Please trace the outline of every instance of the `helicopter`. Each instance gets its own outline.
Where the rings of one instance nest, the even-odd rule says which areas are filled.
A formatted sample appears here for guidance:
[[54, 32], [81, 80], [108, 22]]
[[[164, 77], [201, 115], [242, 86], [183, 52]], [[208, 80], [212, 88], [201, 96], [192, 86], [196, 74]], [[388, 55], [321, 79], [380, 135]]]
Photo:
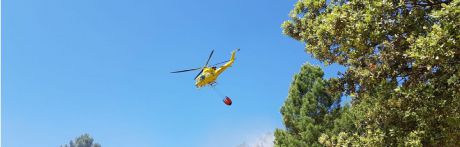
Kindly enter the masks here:
[[[208, 66], [210, 60], [214, 52], [214, 50], [212, 50], [207, 60], [205, 65], [202, 67], [184, 70], [176, 71], [170, 73], [179, 73], [200, 70], [200, 71], [195, 77], [195, 87], [200, 88], [208, 85], [213, 86], [216, 82], [218, 76], [234, 63], [235, 57], [236, 52], [240, 50], [241, 49], [237, 49], [233, 51], [232, 52], [230, 60], [225, 61]], [[220, 64], [225, 64], [218, 68], [215, 66]]]
[[[237, 49], [233, 51], [232, 52], [230, 60], [225, 61], [208, 66], [210, 60], [214, 52], [214, 50], [212, 50], [206, 62], [206, 63], [203, 67], [190, 69], [171, 72], [172, 73], [179, 73], [191, 71], [200, 70], [200, 71], [195, 77], [195, 85], [198, 89], [199, 88], [209, 85], [214, 88], [218, 76], [234, 63], [235, 57], [236, 52], [240, 50], [241, 49]], [[223, 100], [224, 103], [228, 106], [232, 105], [232, 101], [227, 95]], [[217, 68], [216, 65], [225, 64]]]

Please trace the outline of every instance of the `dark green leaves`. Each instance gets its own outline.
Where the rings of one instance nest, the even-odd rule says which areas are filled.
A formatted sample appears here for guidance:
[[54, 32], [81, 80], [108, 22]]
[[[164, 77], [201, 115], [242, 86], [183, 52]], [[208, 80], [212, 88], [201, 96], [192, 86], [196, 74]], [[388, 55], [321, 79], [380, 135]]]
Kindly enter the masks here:
[[[294, 7], [290, 14], [291, 19], [282, 23], [283, 33], [306, 44], [306, 51], [326, 64], [337, 63], [349, 68], [338, 79], [324, 80], [319, 80], [302, 76], [302, 72], [315, 74], [314, 70], [303, 70], [295, 77], [285, 104], [281, 110], [287, 131], [277, 131], [277, 144], [307, 145], [311, 146], [316, 143], [328, 146], [347, 146], [351, 145], [366, 146], [456, 146], [460, 137], [460, 108], [460, 32], [460, 0], [394, 0], [380, 1], [362, 0], [358, 1], [332, 0], [327, 4], [323, 1], [300, 0]], [[352, 107], [339, 109], [341, 113], [331, 115], [327, 113], [314, 113], [310, 111], [321, 112], [329, 105], [318, 105], [321, 98], [332, 93], [344, 93], [352, 98]], [[335, 116], [330, 119], [334, 125], [326, 123], [317, 123], [324, 120], [327, 116]]]
[[101, 145], [97, 143], [93, 143], [94, 139], [89, 136], [89, 134], [84, 134], [79, 137], [74, 140], [76, 141], [72, 141], [72, 139], [69, 143], [69, 145], [66, 144], [66, 145], [60, 147], [101, 147]]

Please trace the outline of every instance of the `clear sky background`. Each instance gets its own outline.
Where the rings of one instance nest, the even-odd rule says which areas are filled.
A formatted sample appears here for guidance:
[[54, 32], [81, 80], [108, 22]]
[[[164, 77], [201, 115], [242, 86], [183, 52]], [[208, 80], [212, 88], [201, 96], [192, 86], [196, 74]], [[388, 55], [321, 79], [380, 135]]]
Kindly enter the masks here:
[[[170, 147], [234, 147], [245, 142], [250, 143], [277, 128], [284, 128], [279, 110], [287, 95], [292, 76], [300, 70], [301, 65], [307, 62], [317, 65], [323, 65], [304, 51], [304, 45], [282, 34], [281, 23], [288, 18], [288, 14], [296, 0], [198, 0], [192, 1], [174, 0], [2, 0], [2, 143], [3, 147], [50, 147], [62, 145], [84, 133], [88, 133], [104, 147], [150, 147], [155, 146]], [[231, 50], [242, 48], [237, 54], [235, 64], [219, 77], [217, 87], [219, 91], [232, 98], [234, 103], [229, 107], [223, 104], [222, 98], [210, 88], [196, 89], [193, 79], [197, 72], [170, 74], [172, 71], [202, 66], [211, 50], [216, 49], [211, 62], [215, 63], [229, 59]], [[324, 68], [326, 77], [336, 76], [343, 68], [335, 65]]]

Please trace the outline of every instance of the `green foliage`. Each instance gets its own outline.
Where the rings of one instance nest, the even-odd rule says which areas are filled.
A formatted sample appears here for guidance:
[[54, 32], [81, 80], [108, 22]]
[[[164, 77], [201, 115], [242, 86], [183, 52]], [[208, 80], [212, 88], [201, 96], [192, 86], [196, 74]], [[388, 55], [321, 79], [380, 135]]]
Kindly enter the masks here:
[[89, 134], [85, 134], [81, 135], [82, 136], [76, 138], [75, 141], [70, 140], [69, 145], [66, 144], [66, 145], [60, 147], [101, 147], [101, 145], [97, 143], [95, 143], [93, 144], [94, 139], [89, 136]]
[[318, 141], [318, 138], [325, 129], [333, 127], [333, 118], [337, 117], [339, 113], [339, 95], [325, 90], [329, 83], [330, 82], [322, 78], [324, 74], [322, 70], [318, 67], [313, 66], [309, 64], [306, 64], [302, 66], [300, 73], [296, 74], [290, 87], [288, 96], [283, 107], [281, 109], [286, 130], [277, 129], [275, 132], [275, 144], [278, 146], [290, 146], [294, 147], [301, 146], [321, 146]]
[[[352, 98], [352, 107], [343, 109], [343, 114], [334, 120], [334, 126], [327, 125], [319, 130], [320, 134], [317, 140], [323, 145], [332, 146], [352, 145], [361, 146], [459, 146], [460, 135], [460, 30], [460, 0], [350, 0], [332, 0], [327, 5], [325, 0], [299, 0], [290, 14], [291, 20], [282, 23], [283, 33], [306, 44], [306, 51], [326, 64], [337, 63], [349, 68], [339, 79], [330, 80], [330, 85], [327, 91], [342, 92]], [[296, 145], [312, 145], [310, 140], [284, 140], [284, 138], [276, 138], [277, 143], [294, 141]], [[278, 133], [282, 136], [295, 136], [299, 134], [306, 136], [318, 136], [318, 132], [308, 132], [301, 130], [295, 134]], [[290, 125], [297, 124], [299, 120], [286, 117], [282, 110], [285, 124], [289, 133]], [[305, 125], [295, 126], [301, 129]], [[290, 101], [288, 96], [285, 106]], [[298, 115], [304, 112], [299, 109]]]

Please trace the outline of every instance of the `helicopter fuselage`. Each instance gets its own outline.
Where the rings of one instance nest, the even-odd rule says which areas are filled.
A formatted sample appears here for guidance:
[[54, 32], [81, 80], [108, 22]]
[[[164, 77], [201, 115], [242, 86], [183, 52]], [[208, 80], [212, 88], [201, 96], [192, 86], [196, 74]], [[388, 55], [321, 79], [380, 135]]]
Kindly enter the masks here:
[[216, 73], [216, 70], [210, 67], [205, 67], [207, 68], [204, 68], [202, 73], [200, 74], [196, 80], [195, 85], [199, 88], [205, 86], [209, 84], [215, 83], [216, 80], [219, 75], [220, 74]]
[[237, 51], [233, 51], [231, 57], [229, 61], [224, 64], [224, 65], [216, 69], [215, 67], [205, 67], [204, 66], [203, 71], [196, 79], [195, 86], [199, 88], [207, 85], [215, 83], [216, 80], [219, 75], [234, 63], [235, 57], [235, 52]]

